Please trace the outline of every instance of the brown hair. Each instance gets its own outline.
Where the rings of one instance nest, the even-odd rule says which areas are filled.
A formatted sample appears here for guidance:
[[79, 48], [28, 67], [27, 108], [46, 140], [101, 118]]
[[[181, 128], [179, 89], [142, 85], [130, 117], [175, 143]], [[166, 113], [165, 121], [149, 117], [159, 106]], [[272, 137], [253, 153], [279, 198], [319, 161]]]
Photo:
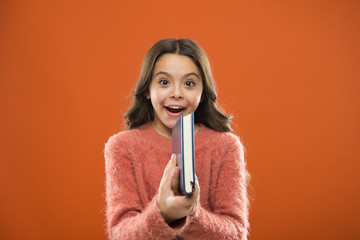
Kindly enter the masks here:
[[133, 104], [130, 110], [125, 114], [126, 122], [129, 129], [132, 129], [140, 126], [154, 119], [154, 111], [150, 100], [146, 98], [145, 94], [149, 91], [149, 86], [152, 79], [153, 71], [157, 60], [163, 55], [169, 53], [183, 55], [191, 58], [200, 71], [203, 83], [202, 100], [194, 114], [195, 116], [195, 123], [201, 123], [216, 131], [223, 132], [228, 132], [232, 130], [230, 124], [232, 117], [224, 114], [219, 110], [219, 107], [216, 102], [217, 96], [214, 80], [210, 68], [210, 64], [205, 52], [198, 44], [191, 40], [187, 39], [164, 39], [155, 43], [147, 53], [143, 61], [139, 79], [135, 88]]

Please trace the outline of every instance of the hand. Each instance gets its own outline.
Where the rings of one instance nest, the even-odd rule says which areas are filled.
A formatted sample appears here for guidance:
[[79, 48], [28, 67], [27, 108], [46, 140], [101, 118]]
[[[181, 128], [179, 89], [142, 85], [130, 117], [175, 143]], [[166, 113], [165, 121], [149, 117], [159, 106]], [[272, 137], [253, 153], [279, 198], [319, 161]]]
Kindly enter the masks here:
[[192, 195], [188, 196], [181, 196], [178, 189], [179, 185], [179, 170], [176, 166], [176, 155], [172, 153], [172, 156], [164, 171], [162, 179], [160, 183], [158, 197], [158, 204], [161, 214], [166, 222], [169, 224], [178, 219], [185, 217], [194, 213], [196, 209], [197, 204], [199, 201], [200, 188], [196, 177], [196, 187], [195, 191]]

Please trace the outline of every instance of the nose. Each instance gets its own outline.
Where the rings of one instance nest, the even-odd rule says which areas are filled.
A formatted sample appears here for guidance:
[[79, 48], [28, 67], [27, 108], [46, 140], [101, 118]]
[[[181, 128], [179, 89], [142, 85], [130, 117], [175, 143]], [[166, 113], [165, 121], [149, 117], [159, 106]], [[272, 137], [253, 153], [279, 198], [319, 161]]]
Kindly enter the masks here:
[[174, 86], [172, 90], [170, 98], [171, 97], [173, 99], [179, 99], [183, 98], [183, 94], [181, 88], [177, 86]]

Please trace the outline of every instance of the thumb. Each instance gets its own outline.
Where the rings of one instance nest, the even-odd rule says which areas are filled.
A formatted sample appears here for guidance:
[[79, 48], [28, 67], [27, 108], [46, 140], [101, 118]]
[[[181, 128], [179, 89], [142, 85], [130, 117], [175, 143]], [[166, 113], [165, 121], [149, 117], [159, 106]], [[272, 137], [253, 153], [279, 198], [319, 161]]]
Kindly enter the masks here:
[[179, 190], [179, 168], [177, 167], [175, 167], [173, 173], [173, 175], [171, 181], [171, 188], [175, 195], [175, 196], [179, 196], [180, 195]]

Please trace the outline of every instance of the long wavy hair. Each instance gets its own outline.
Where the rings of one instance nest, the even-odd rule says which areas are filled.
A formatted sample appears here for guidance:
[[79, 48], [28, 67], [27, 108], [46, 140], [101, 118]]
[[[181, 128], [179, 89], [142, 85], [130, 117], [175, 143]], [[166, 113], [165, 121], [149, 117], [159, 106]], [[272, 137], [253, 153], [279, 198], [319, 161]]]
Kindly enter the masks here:
[[140, 76], [135, 88], [132, 107], [125, 114], [126, 123], [129, 129], [137, 128], [144, 124], [154, 120], [154, 111], [150, 100], [146, 98], [153, 75], [153, 70], [158, 59], [165, 54], [177, 54], [189, 57], [199, 69], [203, 83], [202, 101], [200, 103], [194, 114], [195, 116], [195, 123], [201, 123], [210, 128], [216, 131], [223, 132], [227, 132], [232, 131], [230, 124], [232, 116], [226, 115], [220, 110], [220, 106], [216, 103], [217, 97], [215, 84], [213, 76], [211, 72], [209, 60], [205, 52], [198, 44], [191, 40], [187, 39], [164, 39], [155, 43], [147, 53], [143, 61], [141, 69]]

